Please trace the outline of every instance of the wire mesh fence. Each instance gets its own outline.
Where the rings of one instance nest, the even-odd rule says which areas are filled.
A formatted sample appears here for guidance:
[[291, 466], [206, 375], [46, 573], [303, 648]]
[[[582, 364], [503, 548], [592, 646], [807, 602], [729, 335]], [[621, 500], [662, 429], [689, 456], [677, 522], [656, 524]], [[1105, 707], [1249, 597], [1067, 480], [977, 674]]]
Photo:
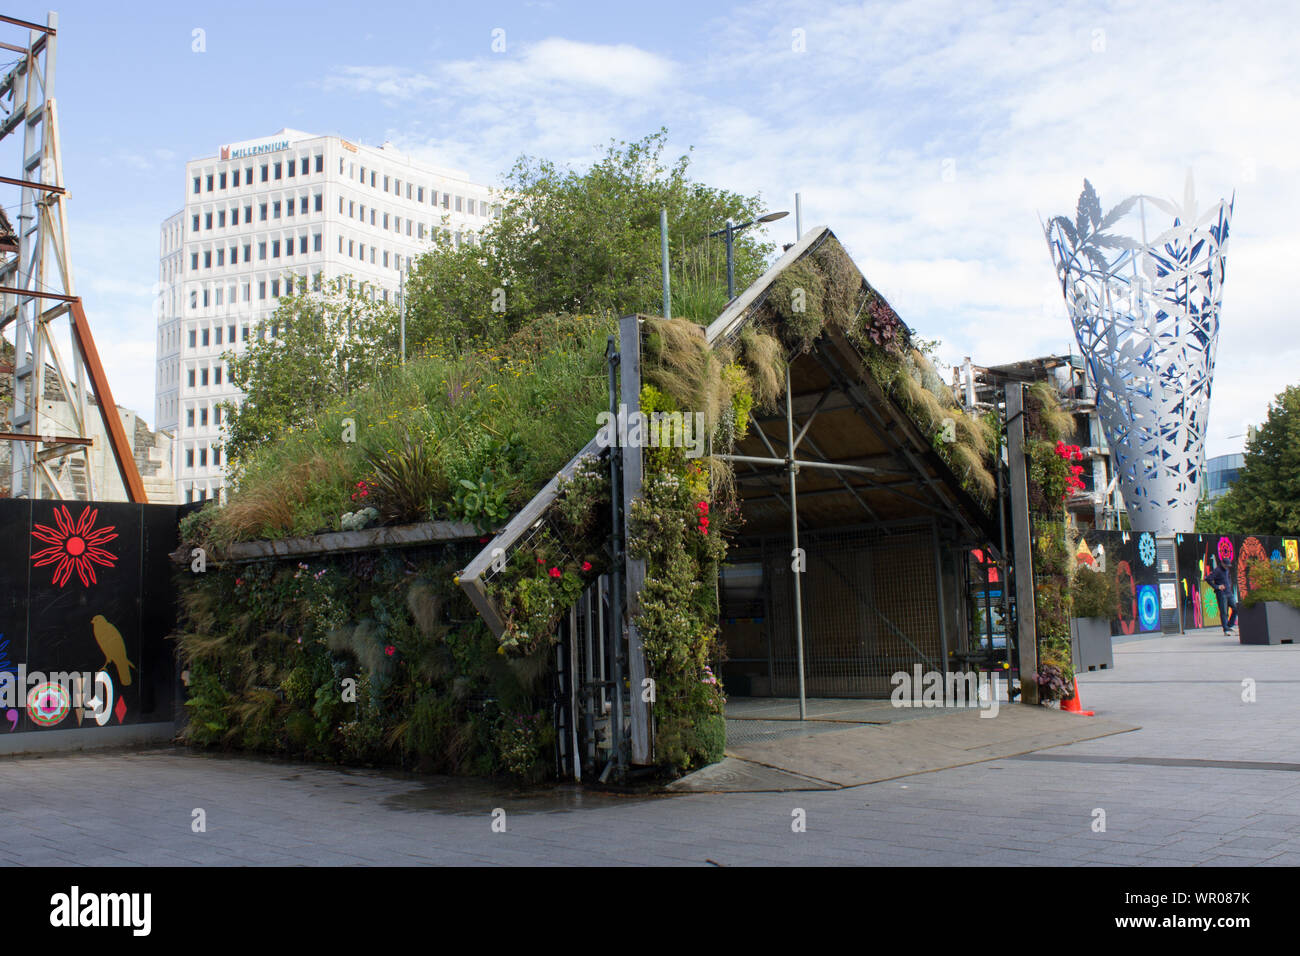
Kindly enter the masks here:
[[[800, 536], [807, 568], [801, 573], [806, 694], [821, 697], [888, 697], [893, 687], [889, 678], [900, 670], [910, 672], [917, 663], [927, 670], [943, 670], [945, 657], [936, 576], [936, 539], [930, 524], [901, 527], [817, 532]], [[763, 628], [767, 654], [751, 640], [751, 659], [768, 677], [749, 680], [750, 693], [777, 696], [798, 696], [798, 678], [793, 593], [792, 547], [790, 537], [772, 537], [736, 553], [738, 557], [762, 565]], [[725, 641], [729, 624], [724, 607], [723, 633]]]

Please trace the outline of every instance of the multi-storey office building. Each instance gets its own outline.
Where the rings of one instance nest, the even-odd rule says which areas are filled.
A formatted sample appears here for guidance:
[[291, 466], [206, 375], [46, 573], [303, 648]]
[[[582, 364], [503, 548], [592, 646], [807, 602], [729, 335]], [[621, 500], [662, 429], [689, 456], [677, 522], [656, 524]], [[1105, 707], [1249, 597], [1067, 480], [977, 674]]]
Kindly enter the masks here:
[[219, 495], [226, 469], [220, 450], [221, 402], [240, 400], [240, 392], [230, 384], [227, 352], [240, 353], [254, 337], [278, 334], [270, 319], [280, 298], [303, 279], [313, 286], [345, 275], [377, 297], [392, 302], [413, 259], [430, 247], [438, 230], [458, 246], [499, 212], [488, 187], [470, 182], [463, 174], [418, 163], [386, 144], [378, 149], [285, 128], [270, 138], [223, 145], [217, 155], [186, 164], [186, 207], [163, 222], [161, 232], [156, 418], [158, 428], [173, 433], [179, 501], [195, 501]]

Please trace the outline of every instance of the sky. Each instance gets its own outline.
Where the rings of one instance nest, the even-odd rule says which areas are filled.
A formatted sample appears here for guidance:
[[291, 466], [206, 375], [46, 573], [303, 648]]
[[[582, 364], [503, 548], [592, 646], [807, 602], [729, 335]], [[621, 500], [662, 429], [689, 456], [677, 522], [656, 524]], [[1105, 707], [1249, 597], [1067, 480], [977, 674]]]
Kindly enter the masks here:
[[[184, 205], [184, 164], [232, 141], [263, 137], [287, 127], [378, 145], [387, 140], [420, 158], [495, 185], [521, 153], [583, 168], [615, 140], [635, 140], [666, 126], [670, 159], [690, 150], [692, 176], [711, 185], [762, 197], [771, 209], [790, 209], [801, 192], [805, 226], [830, 225], [873, 284], [919, 336], [941, 339], [940, 359], [988, 365], [1076, 349], [1039, 220], [1072, 211], [1086, 176], [1107, 207], [1136, 192], [1180, 198], [1190, 168], [1200, 204], [1235, 195], [1207, 454], [1241, 451], [1246, 424], [1261, 422], [1274, 395], [1300, 380], [1295, 308], [1288, 293], [1300, 254], [1300, 59], [1292, 54], [1300, 14], [1288, 2], [1171, 3], [1154, 0], [1056, 5], [1033, 2], [753, 3], [372, 2], [130, 3], [66, 2], [59, 6], [57, 88], [74, 273], [118, 402], [152, 419], [160, 222]], [[6, 14], [43, 23], [46, 7], [10, 2]], [[793, 216], [771, 225], [768, 236], [779, 244], [796, 238]], [[0, 174], [17, 175], [17, 151], [0, 146]], [[0, 41], [22, 40], [26, 31], [0, 24]]]

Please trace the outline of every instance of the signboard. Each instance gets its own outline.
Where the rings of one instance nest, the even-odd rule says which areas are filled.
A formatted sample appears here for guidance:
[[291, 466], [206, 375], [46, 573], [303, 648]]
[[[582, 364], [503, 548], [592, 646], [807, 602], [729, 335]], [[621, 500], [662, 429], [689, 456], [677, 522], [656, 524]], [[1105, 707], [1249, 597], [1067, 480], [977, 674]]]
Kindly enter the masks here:
[[285, 139], [245, 146], [232, 147], [228, 145], [220, 147], [220, 160], [227, 160], [244, 158], [269, 153], [281, 151], [289, 148], [289, 140]]
[[1176, 582], [1160, 582], [1161, 609], [1178, 609], [1178, 604]]

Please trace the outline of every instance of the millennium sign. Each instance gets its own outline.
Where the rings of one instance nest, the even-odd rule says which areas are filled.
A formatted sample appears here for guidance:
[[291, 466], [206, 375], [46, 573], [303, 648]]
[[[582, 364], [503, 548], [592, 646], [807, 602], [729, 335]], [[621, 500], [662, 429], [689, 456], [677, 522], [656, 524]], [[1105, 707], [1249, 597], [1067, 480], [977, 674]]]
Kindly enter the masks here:
[[237, 159], [284, 150], [290, 146], [288, 139], [240, 147], [232, 149], [229, 145], [220, 148], [220, 159], [224, 160]]

